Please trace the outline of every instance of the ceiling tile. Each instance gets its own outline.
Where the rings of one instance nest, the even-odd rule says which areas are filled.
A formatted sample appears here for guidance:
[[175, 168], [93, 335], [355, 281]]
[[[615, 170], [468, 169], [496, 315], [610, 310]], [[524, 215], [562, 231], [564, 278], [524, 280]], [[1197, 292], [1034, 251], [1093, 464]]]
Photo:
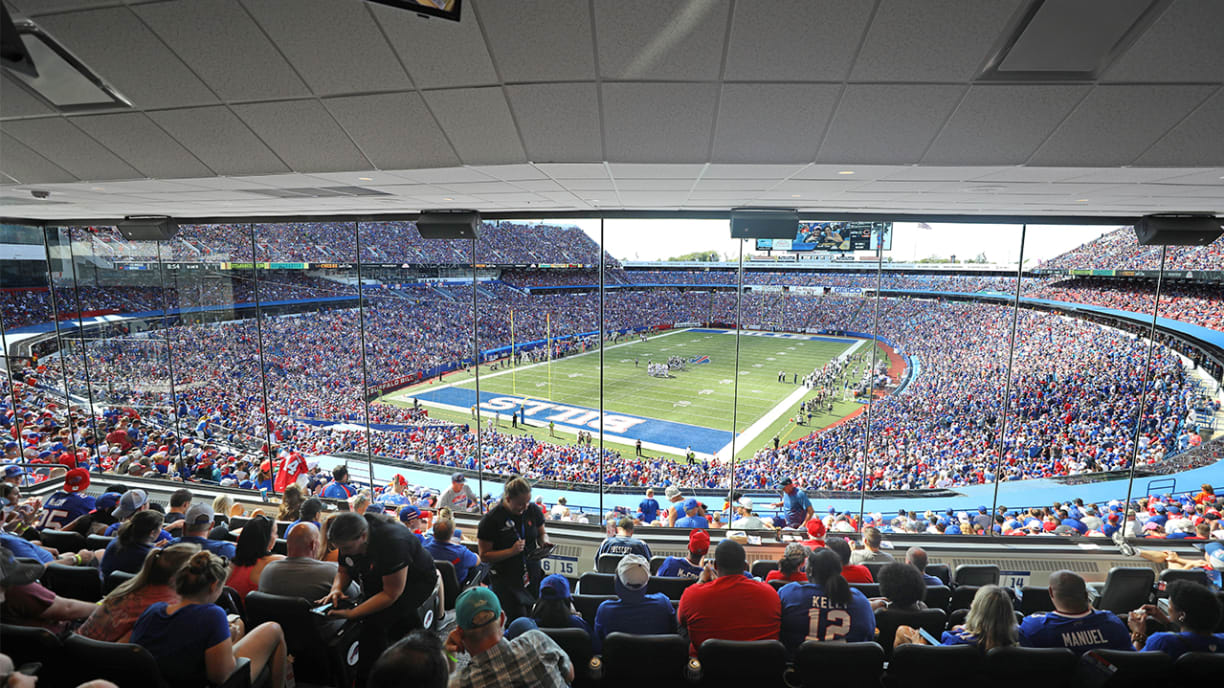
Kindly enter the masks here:
[[713, 163], [707, 166], [702, 176], [702, 180], [719, 179], [729, 180], [752, 179], [779, 179], [788, 177], [800, 171], [804, 166], [791, 164], [785, 165], [739, 164], [725, 164]]
[[389, 171], [392, 175], [414, 182], [434, 184], [488, 182], [496, 179], [476, 169], [468, 167], [455, 167], [424, 170], [405, 170], [399, 171], [395, 170]]
[[719, 162], [752, 163], [810, 162], [816, 155], [821, 137], [843, 87], [836, 85], [779, 84], [724, 84], [722, 91], [711, 159]]
[[615, 162], [678, 163], [707, 161], [718, 86], [714, 84], [648, 83], [606, 83], [602, 86], [606, 143], [605, 159]]
[[1212, 166], [1224, 161], [1224, 91], [1220, 91], [1178, 124], [1135, 162], [1140, 165]]
[[504, 165], [476, 166], [472, 168], [501, 180], [514, 182], [536, 180], [547, 180], [548, 176], [531, 164], [509, 164]]
[[964, 86], [883, 85], [852, 85], [847, 87], [823, 141], [817, 159], [824, 162], [837, 163], [892, 163], [917, 162], [963, 93]]
[[603, 159], [596, 85], [584, 83], [512, 85], [505, 88], [521, 132], [528, 159], [534, 162], [573, 162]]
[[1209, 86], [1170, 86], [1112, 85], [1096, 87], [1035, 154], [1029, 162], [1034, 165], [1125, 165], [1131, 163], [1216, 89]]
[[850, 76], [850, 81], [927, 81], [962, 82], [970, 80], [982, 67], [992, 47], [1009, 25], [1018, 8], [1025, 4], [1020, 0], [994, 0], [990, 2], [975, 0], [881, 0]]
[[608, 170], [602, 163], [538, 163], [535, 166], [546, 174], [555, 179], [608, 179]]
[[1025, 162], [1092, 87], [1085, 85], [987, 85], [972, 86], [922, 160], [925, 164], [980, 165], [1017, 164]]
[[856, 0], [772, 0], [766, 12], [757, 3], [740, 2], [735, 5], [726, 60], [725, 75], [726, 80], [763, 81], [842, 81], [847, 74], [871, 13], [872, 3]]
[[88, 180], [136, 178], [143, 175], [78, 129], [67, 120], [60, 118], [5, 121], [4, 128], [6, 133], [21, 141], [47, 159], [81, 179]]
[[18, 81], [10, 76], [6, 70], [0, 76], [0, 117], [4, 118], [54, 114], [58, 112], [38, 98], [32, 95], [21, 86]]
[[698, 80], [718, 79], [728, 19], [728, 0], [707, 0], [700, 2], [659, 2], [652, 0], [624, 0], [615, 3], [595, 2], [596, 34], [601, 75], [607, 79]]
[[[476, 5], [475, 9], [502, 79], [507, 82], [571, 81], [594, 80], [595, 74], [589, 6], [582, 2], [557, 2], [553, 0], [517, 0], [511, 3], [494, 0]], [[540, 17], [547, 17], [549, 21], [540, 21]]]
[[464, 162], [474, 164], [516, 163], [528, 160], [501, 88], [492, 87], [425, 92], [424, 96], [434, 114]]
[[675, 178], [688, 179], [696, 179], [701, 176], [707, 166], [700, 164], [624, 164], [614, 163], [609, 166], [612, 177], [618, 180], [625, 179], [671, 179]]
[[367, 169], [371, 164], [354, 145], [324, 107], [317, 100], [250, 104], [233, 106], [234, 111], [293, 170], [301, 172]]
[[360, 0], [243, 0], [245, 5], [316, 95], [402, 90], [410, 88], [410, 82], [380, 30]]
[[417, 88], [444, 88], [498, 84], [498, 79], [478, 24], [468, 7], [463, 8], [463, 21], [457, 22], [423, 18], [412, 11], [374, 4], [369, 6]]
[[138, 108], [170, 107], [216, 103], [216, 97], [142, 21], [126, 7], [42, 16], [37, 22], [106, 81], [111, 84]]
[[4, 0], [5, 4], [23, 16], [36, 16], [40, 14], [55, 13], [74, 10], [91, 9], [109, 6], [121, 6], [125, 0]]
[[1207, 0], [1176, 0], [1159, 18], [1114, 64], [1104, 75], [1102, 81], [1155, 82], [1208, 82], [1219, 83], [1224, 76], [1224, 42], [1220, 36], [1220, 28], [1224, 23], [1224, 3]]
[[324, 103], [374, 166], [383, 169], [443, 167], [458, 165], [460, 161], [419, 94], [414, 92], [333, 98], [326, 99]]
[[193, 0], [189, 2], [137, 5], [133, 9], [222, 99], [226, 101], [280, 98], [309, 95], [308, 89], [260, 28], [236, 0]]
[[955, 181], [972, 180], [989, 173], [1002, 171], [1007, 168], [997, 167], [973, 166], [964, 167], [952, 166], [938, 166], [925, 165], [904, 168], [892, 174], [886, 175], [883, 179], [890, 180], [919, 181]]
[[7, 134], [0, 132], [0, 149], [3, 153], [0, 157], [0, 168], [6, 175], [23, 184], [66, 182], [75, 181], [77, 178], [67, 171], [53, 163]]
[[155, 178], [178, 178], [207, 176], [213, 173], [181, 145], [141, 112], [72, 117], [73, 123], [136, 168], [143, 176]]
[[226, 107], [213, 107], [159, 111], [148, 115], [217, 174], [226, 175], [238, 175], [285, 172], [289, 170], [264, 143], [252, 133], [248, 127]]

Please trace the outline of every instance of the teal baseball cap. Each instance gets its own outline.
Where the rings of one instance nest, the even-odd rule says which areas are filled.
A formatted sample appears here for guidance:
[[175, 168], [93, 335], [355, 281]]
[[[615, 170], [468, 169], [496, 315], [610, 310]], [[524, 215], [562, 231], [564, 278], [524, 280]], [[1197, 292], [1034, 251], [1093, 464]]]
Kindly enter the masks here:
[[463, 592], [456, 601], [456, 621], [459, 627], [467, 630], [482, 627], [500, 618], [502, 610], [496, 595], [487, 587], [476, 587]]

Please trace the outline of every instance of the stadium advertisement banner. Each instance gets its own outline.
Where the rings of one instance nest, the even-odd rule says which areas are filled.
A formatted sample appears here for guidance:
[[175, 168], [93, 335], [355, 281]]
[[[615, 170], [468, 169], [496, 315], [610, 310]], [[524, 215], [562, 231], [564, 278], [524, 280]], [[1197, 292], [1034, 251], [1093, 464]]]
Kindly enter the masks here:
[[818, 295], [823, 294], [826, 288], [819, 286], [792, 286], [788, 288], [791, 293], [805, 295]]
[[844, 287], [836, 286], [832, 287], [832, 291], [837, 294], [853, 296], [862, 296], [864, 292], [863, 288], [851, 287]]
[[783, 291], [783, 287], [780, 285], [754, 285], [746, 287], [747, 290], [755, 292], [778, 293]]
[[221, 262], [221, 270], [250, 270], [254, 269], [275, 270], [306, 270], [310, 268], [310, 264], [303, 262], [263, 262], [253, 263], [245, 262], [241, 263], [231, 262]]

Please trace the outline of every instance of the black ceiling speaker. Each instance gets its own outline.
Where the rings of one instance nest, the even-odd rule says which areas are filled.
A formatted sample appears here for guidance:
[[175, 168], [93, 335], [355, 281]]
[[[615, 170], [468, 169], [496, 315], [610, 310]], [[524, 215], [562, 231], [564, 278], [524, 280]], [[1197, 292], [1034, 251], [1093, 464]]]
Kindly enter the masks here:
[[472, 210], [426, 210], [421, 212], [416, 222], [417, 228], [422, 238], [427, 239], [475, 239], [478, 235], [478, 227], [480, 223], [480, 215], [478, 211]]
[[1211, 244], [1224, 233], [1220, 219], [1211, 215], [1195, 214], [1157, 214], [1143, 217], [1134, 227], [1139, 245], [1150, 246], [1205, 246]]
[[171, 239], [178, 233], [179, 227], [176, 221], [168, 216], [129, 216], [115, 225], [122, 236], [129, 240], [136, 241], [159, 241]]
[[0, 1], [0, 63], [5, 67], [25, 74], [34, 78], [38, 77], [38, 72], [20, 35], [6, 7]]
[[738, 239], [795, 239], [798, 231], [799, 219], [797, 210], [773, 208], [736, 208], [731, 210], [731, 237]]

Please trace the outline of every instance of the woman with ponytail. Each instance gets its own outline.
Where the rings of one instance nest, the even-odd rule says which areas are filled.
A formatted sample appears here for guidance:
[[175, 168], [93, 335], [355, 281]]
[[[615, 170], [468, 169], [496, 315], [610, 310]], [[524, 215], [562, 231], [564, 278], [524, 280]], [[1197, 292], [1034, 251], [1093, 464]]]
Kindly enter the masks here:
[[162, 531], [163, 515], [155, 511], [149, 510], [138, 512], [120, 526], [116, 538], [108, 544], [99, 566], [103, 578], [116, 570], [131, 573], [140, 571], [149, 554], [154, 548], [154, 543]]
[[805, 640], [859, 642], [872, 640], [875, 632], [875, 619], [869, 601], [859, 590], [851, 588], [842, 574], [843, 559], [827, 548], [820, 548], [808, 554], [807, 571], [808, 583], [791, 583], [778, 590], [781, 601], [781, 640], [792, 654]]
[[286, 674], [286, 648], [282, 628], [274, 622], [267, 622], [246, 633], [240, 619], [229, 622], [224, 610], [216, 604], [230, 573], [229, 561], [210, 552], [200, 551], [192, 556], [174, 576], [173, 583], [180, 600], [172, 603], [160, 602], [153, 604], [140, 616], [132, 630], [131, 641], [146, 648], [157, 661], [164, 679], [173, 686], [201, 686], [207, 683], [220, 684], [234, 671], [236, 657], [249, 658], [251, 675], [256, 676], [266, 667], [270, 668], [272, 688], [283, 688]]
[[[108, 642], [128, 642], [132, 627], [140, 616], [150, 605], [160, 602], [176, 602], [180, 599], [172, 584], [174, 575], [191, 556], [200, 551], [198, 545], [183, 543], [168, 546], [163, 549], [153, 548], [146, 556], [142, 567], [136, 576], [117, 587], [101, 601], [77, 632], [85, 637]], [[155, 512], [138, 512], [138, 516], [142, 514]]]

